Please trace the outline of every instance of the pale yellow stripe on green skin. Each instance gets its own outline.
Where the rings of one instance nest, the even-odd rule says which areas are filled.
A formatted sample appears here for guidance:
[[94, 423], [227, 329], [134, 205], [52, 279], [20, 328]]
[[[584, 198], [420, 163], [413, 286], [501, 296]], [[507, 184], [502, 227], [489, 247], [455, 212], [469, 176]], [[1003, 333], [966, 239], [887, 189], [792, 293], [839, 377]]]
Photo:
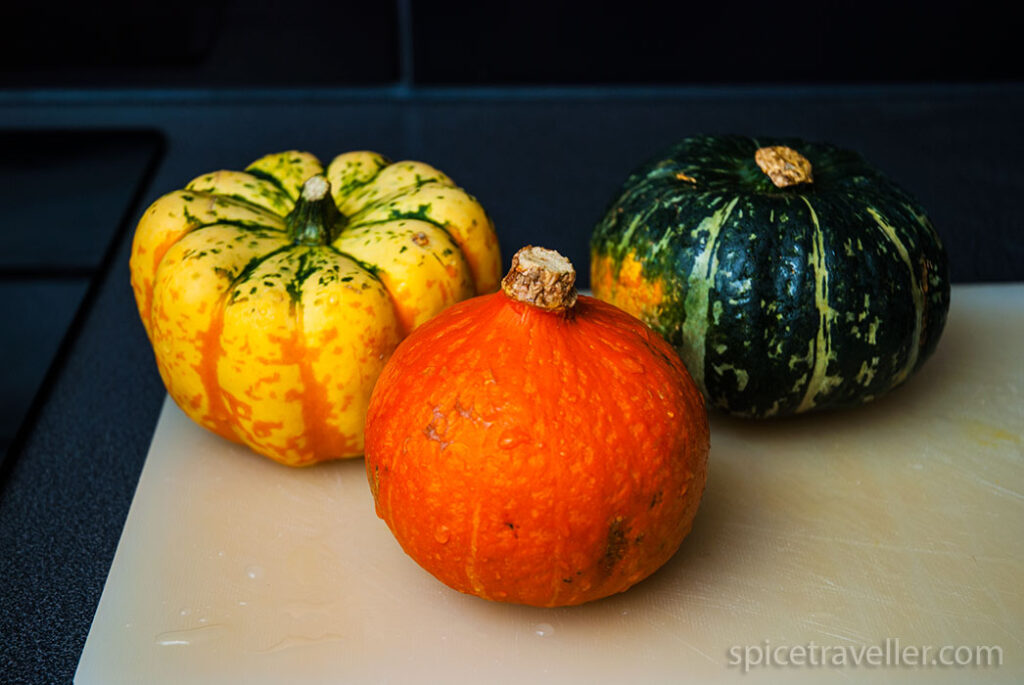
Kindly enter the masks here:
[[637, 212], [632, 218], [629, 223], [627, 228], [623, 233], [618, 243], [618, 250], [625, 255], [632, 243], [632, 237], [639, 226], [643, 215]]
[[734, 374], [736, 381], [738, 391], [741, 392], [745, 389], [749, 381], [749, 374], [746, 370], [739, 368], [732, 364], [723, 364], [721, 365], [713, 365], [713, 368], [717, 374], [724, 375], [725, 372], [730, 371]]
[[831, 324], [834, 317], [834, 311], [829, 304], [829, 288], [827, 267], [825, 261], [824, 236], [817, 216], [811, 204], [806, 198], [801, 196], [808, 208], [813, 226], [812, 252], [809, 261], [814, 273], [815, 285], [815, 301], [819, 316], [818, 330], [813, 344], [814, 354], [814, 364], [803, 398], [796, 412], [802, 412], [814, 407], [817, 396], [842, 382], [841, 378], [827, 376], [828, 363], [833, 357], [831, 334]]
[[[680, 229], [676, 226], [670, 226], [664, 233], [659, 241], [652, 246], [651, 251], [651, 259], [655, 258], [657, 254], [671, 245]], [[638, 220], [641, 219], [646, 222], [650, 215], [659, 208], [656, 205], [651, 207], [649, 211], [643, 214], [638, 214], [630, 224], [627, 229], [620, 246], [627, 243], [623, 242], [635, 231], [638, 225]], [[665, 203], [674, 204], [679, 202], [681, 198], [667, 198]]]
[[682, 328], [684, 361], [694, 380], [703, 393], [707, 394], [704, 379], [704, 362], [710, 291], [717, 268], [717, 238], [722, 227], [737, 203], [739, 198], [735, 198], [726, 205], [701, 221], [694, 231], [699, 232], [707, 231], [707, 236], [703, 249], [696, 259], [687, 281], [687, 290], [684, 302], [685, 318]]
[[905, 245], [899, 238], [894, 227], [890, 224], [872, 207], [867, 207], [869, 212], [881, 230], [895, 247], [901, 259], [907, 268], [915, 310], [915, 318], [913, 334], [906, 364], [902, 370], [896, 374], [891, 387], [895, 387], [904, 381], [913, 370], [917, 362], [919, 350], [925, 304], [925, 298], [922, 288], [916, 276], [914, 266]]
[[273, 177], [289, 195], [293, 201], [299, 198], [304, 183], [313, 176], [323, 173], [323, 167], [315, 156], [307, 152], [291, 150], [283, 152], [268, 154], [255, 161], [247, 167], [246, 171], [257, 171]]
[[185, 187], [189, 190], [202, 191], [234, 198], [256, 205], [282, 216], [286, 216], [294, 206], [294, 201], [272, 183], [245, 172], [226, 170], [222, 170], [198, 176]]

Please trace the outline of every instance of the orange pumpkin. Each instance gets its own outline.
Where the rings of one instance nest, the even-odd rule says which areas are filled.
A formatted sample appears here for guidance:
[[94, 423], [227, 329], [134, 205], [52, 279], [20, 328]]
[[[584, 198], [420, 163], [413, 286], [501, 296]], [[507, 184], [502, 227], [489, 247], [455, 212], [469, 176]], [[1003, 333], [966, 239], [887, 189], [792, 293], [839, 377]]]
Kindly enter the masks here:
[[385, 367], [371, 396], [366, 429], [366, 467], [378, 513], [410, 557], [450, 587], [488, 599], [541, 606], [574, 605], [622, 591], [654, 572], [672, 556], [691, 527], [705, 485], [709, 439], [707, 416], [701, 395], [672, 348], [638, 320], [613, 306], [575, 293], [573, 266], [556, 252], [530, 247], [518, 252], [501, 291], [458, 303], [418, 329], [402, 342]]

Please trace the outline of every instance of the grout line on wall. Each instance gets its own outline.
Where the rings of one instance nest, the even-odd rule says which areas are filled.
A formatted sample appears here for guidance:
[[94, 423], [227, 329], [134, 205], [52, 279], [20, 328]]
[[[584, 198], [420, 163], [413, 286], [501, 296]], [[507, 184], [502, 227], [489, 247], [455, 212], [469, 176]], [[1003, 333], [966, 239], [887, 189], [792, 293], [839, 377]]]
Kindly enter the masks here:
[[68, 88], [0, 89], [0, 107], [32, 105], [85, 105], [92, 106], [146, 104], [191, 104], [208, 105], [269, 103], [293, 103], [300, 100], [315, 104], [382, 103], [404, 100], [428, 102], [600, 102], [604, 101], [649, 103], [653, 101], [680, 102], [698, 99], [755, 99], [759, 98], [818, 99], [826, 98], [845, 99], [871, 97], [910, 100], [922, 97], [964, 97], [997, 96], [1015, 97], [1024, 91], [1024, 83], [994, 83], [978, 84], [958, 83], [914, 84], [751, 85], [577, 86], [411, 86], [403, 83], [377, 86], [318, 88], [168, 88], [74, 89]]
[[396, 0], [397, 19], [399, 71], [398, 94], [411, 93], [414, 86], [414, 61], [413, 46], [414, 36], [412, 14], [412, 0]]

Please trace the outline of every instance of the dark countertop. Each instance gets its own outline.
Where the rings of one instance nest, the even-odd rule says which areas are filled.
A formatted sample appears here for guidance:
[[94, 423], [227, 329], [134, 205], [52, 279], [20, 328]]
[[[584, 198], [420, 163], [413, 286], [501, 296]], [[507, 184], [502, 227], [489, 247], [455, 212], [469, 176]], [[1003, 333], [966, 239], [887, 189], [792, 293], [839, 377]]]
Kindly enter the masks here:
[[241, 167], [268, 151], [305, 148], [325, 159], [345, 150], [369, 148], [396, 158], [421, 159], [437, 166], [479, 198], [496, 222], [506, 263], [515, 248], [530, 242], [560, 249], [580, 267], [587, 264], [588, 232], [628, 171], [676, 139], [698, 132], [734, 132], [825, 140], [858, 150], [914, 194], [927, 209], [951, 252], [954, 282], [1024, 280], [1024, 243], [1018, 239], [1018, 199], [1024, 195], [1024, 85], [872, 88], [447, 91], [404, 92], [396, 90], [223, 93], [210, 92], [0, 93], [0, 129], [11, 131], [59, 129], [150, 129], [163, 133], [166, 153], [125, 211], [126, 221], [90, 287], [32, 411], [0, 470], [0, 679], [3, 683], [71, 681], [115, 551], [164, 395], [128, 284], [128, 248], [135, 221], [150, 201], [207, 170]]

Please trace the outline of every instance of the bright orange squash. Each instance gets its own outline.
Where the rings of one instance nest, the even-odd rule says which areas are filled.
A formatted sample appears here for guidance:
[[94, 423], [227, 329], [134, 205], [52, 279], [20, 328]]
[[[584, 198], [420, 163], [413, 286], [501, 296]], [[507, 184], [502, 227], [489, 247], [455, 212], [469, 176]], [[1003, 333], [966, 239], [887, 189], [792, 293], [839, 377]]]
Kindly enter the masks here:
[[497, 289], [501, 262], [494, 228], [481, 206], [440, 171], [420, 162], [391, 163], [376, 152], [353, 152], [337, 156], [325, 169], [312, 154], [295, 151], [266, 155], [244, 171], [221, 171], [199, 176], [185, 188], [162, 196], [143, 214], [135, 234], [129, 268], [140, 315], [154, 349], [158, 369], [171, 397], [195, 422], [287, 465], [305, 465], [328, 459], [362, 455], [365, 412], [372, 387], [385, 362], [404, 335], [452, 303]]
[[573, 266], [556, 252], [530, 247], [518, 252], [499, 292], [458, 303], [412, 333], [398, 348], [381, 375], [371, 398], [366, 426], [366, 467], [378, 513], [411, 558], [450, 587], [488, 599], [542, 606], [574, 605], [622, 591], [654, 572], [672, 556], [690, 529], [706, 482], [709, 435], [704, 400], [671, 346], [641, 322], [613, 306], [575, 293]]

